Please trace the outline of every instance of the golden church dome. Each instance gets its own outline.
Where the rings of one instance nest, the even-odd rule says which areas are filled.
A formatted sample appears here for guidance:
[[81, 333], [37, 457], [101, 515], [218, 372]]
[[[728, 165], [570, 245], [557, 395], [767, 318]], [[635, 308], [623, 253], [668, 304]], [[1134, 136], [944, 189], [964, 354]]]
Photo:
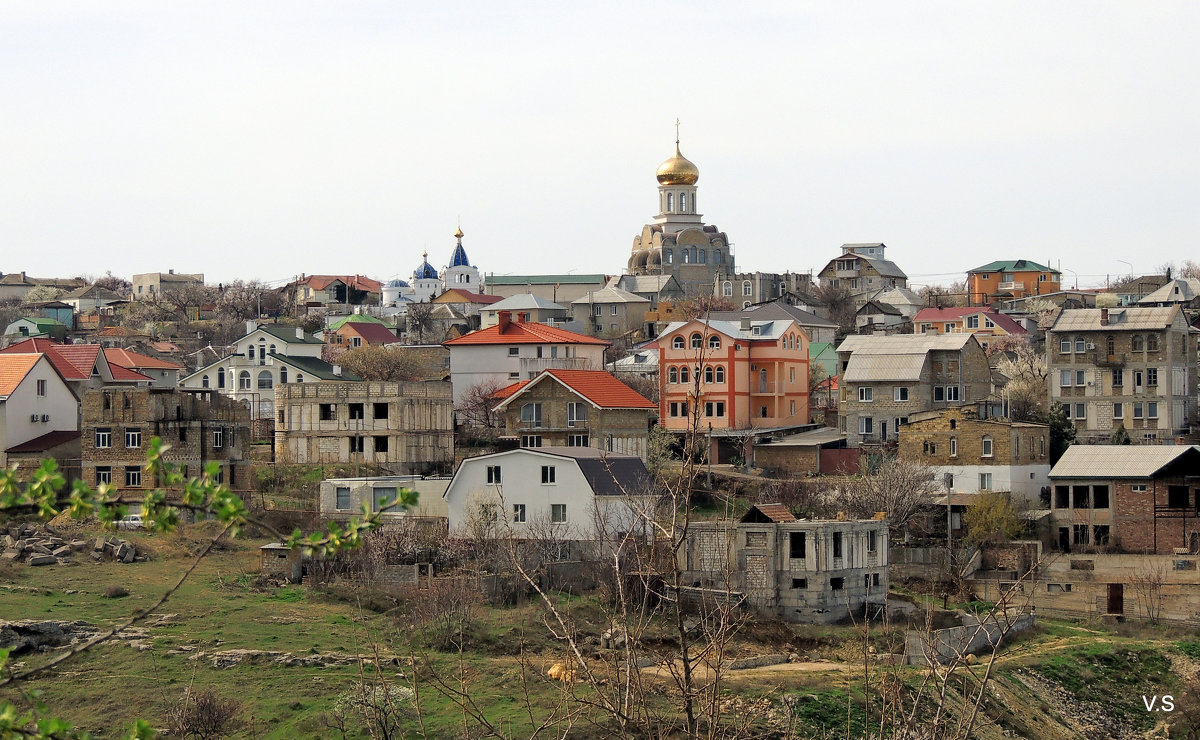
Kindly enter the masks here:
[[680, 152], [678, 142], [676, 142], [676, 151], [674, 155], [663, 162], [657, 169], [657, 179], [660, 185], [693, 185], [698, 181], [699, 171], [695, 164], [682, 156]]

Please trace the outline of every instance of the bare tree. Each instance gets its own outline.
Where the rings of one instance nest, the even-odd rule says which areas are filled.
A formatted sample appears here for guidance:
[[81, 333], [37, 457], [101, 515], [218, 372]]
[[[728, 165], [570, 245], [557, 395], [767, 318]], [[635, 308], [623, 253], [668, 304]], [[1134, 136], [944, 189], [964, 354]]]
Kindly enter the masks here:
[[348, 371], [366, 380], [375, 381], [399, 381], [416, 380], [423, 377], [423, 367], [418, 357], [398, 347], [388, 347], [368, 344], [341, 352], [337, 359], [339, 364]]
[[1154, 624], [1158, 624], [1161, 618], [1163, 609], [1163, 587], [1166, 580], [1165, 567], [1161, 561], [1146, 560], [1130, 578], [1130, 583], [1137, 601], [1141, 606], [1147, 618]]
[[407, 305], [406, 321], [408, 338], [411, 343], [415, 337], [415, 344], [425, 344], [427, 339], [436, 340], [441, 338], [434, 336], [435, 322], [433, 315], [434, 306], [430, 303], [422, 302], [412, 302]]
[[731, 299], [719, 296], [702, 294], [689, 297], [675, 301], [674, 305], [675, 313], [679, 320], [688, 321], [697, 318], [707, 317], [711, 312], [733, 311], [738, 309]]
[[856, 311], [853, 298], [848, 288], [841, 285], [828, 282], [824, 282], [815, 290], [815, 297], [824, 304], [831, 320], [837, 323], [842, 334], [848, 334], [853, 332]]
[[996, 369], [1009, 379], [1004, 389], [1010, 403], [1010, 414], [1014, 421], [1033, 421], [1047, 410], [1048, 398], [1047, 382], [1048, 372], [1045, 355], [1036, 348], [1030, 337], [1006, 337], [989, 347], [989, 353], [995, 354], [1003, 352], [1003, 356], [996, 364]]
[[505, 387], [505, 383], [495, 379], [483, 381], [469, 388], [463, 396], [456, 409], [459, 424], [470, 427], [476, 435], [493, 439], [499, 435], [503, 428], [503, 420], [495, 408], [499, 401], [495, 396], [496, 392]]
[[264, 314], [277, 314], [284, 308], [281, 294], [257, 280], [248, 281], [236, 280], [226, 285], [220, 286], [216, 295], [215, 306], [218, 314], [240, 320], [254, 318]]
[[910, 523], [931, 509], [933, 496], [939, 492], [939, 484], [932, 469], [924, 465], [900, 458], [893, 458], [885, 461], [873, 472], [867, 475], [856, 485], [843, 492], [840, 503], [850, 515], [868, 517], [878, 512], [885, 512], [892, 532], [908, 540]]
[[130, 299], [132, 296], [132, 283], [124, 278], [113, 275], [109, 270], [104, 276], [96, 279], [93, 284], [99, 287], [109, 290], [118, 296], [124, 299]]

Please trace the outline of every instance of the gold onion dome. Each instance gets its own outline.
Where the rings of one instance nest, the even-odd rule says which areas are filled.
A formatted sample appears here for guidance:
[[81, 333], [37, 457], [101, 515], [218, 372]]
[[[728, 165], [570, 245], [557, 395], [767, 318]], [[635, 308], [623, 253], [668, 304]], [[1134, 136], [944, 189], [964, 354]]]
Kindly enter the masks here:
[[680, 152], [678, 142], [676, 142], [676, 150], [674, 155], [663, 162], [657, 169], [657, 180], [662, 185], [692, 185], [696, 183], [699, 177], [699, 171], [695, 164], [683, 157]]

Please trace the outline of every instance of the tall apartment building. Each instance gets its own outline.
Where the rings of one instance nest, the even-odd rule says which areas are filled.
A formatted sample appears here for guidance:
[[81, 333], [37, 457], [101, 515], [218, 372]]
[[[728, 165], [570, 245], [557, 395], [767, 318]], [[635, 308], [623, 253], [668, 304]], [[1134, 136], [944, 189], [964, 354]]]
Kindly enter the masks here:
[[1047, 332], [1046, 345], [1050, 401], [1064, 403], [1075, 423], [1080, 442], [1107, 442], [1118, 425], [1123, 425], [1133, 438], [1149, 442], [1170, 442], [1187, 433], [1196, 416], [1197, 363], [1195, 341], [1190, 338], [1189, 326], [1180, 306], [1163, 307], [1130, 307], [1063, 310]]

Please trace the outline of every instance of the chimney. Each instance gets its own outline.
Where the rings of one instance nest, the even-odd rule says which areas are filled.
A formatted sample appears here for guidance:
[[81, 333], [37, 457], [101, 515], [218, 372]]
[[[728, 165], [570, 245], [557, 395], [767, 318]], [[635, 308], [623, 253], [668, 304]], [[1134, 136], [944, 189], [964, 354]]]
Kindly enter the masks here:
[[304, 336], [303, 327], [296, 327], [296, 338], [299, 340], [303, 340]]
[[741, 331], [746, 332], [751, 331], [751, 319], [747, 317], [741, 318], [740, 327]]
[[257, 329], [257, 322], [253, 320], [246, 320], [245, 325], [246, 333], [247, 335], [253, 332]]
[[1109, 326], [1109, 312], [1107, 307], [1101, 307], [1100, 310], [1100, 326]]
[[500, 311], [497, 313], [498, 323], [498, 332], [502, 334], [506, 331], [511, 322], [511, 311]]
[[340, 377], [342, 374], [342, 369], [340, 365], [333, 365], [332, 370], [333, 374]]

